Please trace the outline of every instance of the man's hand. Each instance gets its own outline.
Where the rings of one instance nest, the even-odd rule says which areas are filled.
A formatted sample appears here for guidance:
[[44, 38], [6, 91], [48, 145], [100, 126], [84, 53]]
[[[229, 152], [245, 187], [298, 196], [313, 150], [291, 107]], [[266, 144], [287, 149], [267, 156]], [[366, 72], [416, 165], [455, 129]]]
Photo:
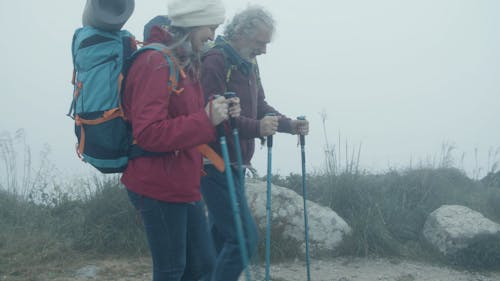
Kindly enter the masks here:
[[240, 116], [241, 110], [240, 104], [240, 100], [238, 97], [234, 97], [226, 100], [229, 105], [229, 116], [233, 118], [236, 118]]
[[294, 134], [307, 135], [309, 132], [309, 124], [308, 120], [291, 120], [292, 134]]
[[278, 128], [278, 117], [276, 116], [264, 116], [260, 121], [260, 136], [263, 137], [269, 136], [275, 134]]

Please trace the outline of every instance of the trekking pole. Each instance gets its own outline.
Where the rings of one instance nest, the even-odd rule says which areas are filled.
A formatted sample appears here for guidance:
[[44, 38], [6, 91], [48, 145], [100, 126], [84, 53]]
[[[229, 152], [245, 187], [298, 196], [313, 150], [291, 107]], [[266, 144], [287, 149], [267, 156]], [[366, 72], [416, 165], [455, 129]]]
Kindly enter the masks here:
[[[242, 193], [245, 194], [245, 179], [243, 169], [242, 157], [241, 152], [240, 142], [239, 138], [239, 134], [235, 118], [230, 118], [230, 123], [234, 140], [236, 157], [237, 157], [237, 161], [239, 174], [239, 178], [242, 189]], [[228, 99], [235, 97], [236, 97], [236, 93], [232, 92], [227, 92], [223, 94], [225, 98]]]
[[[305, 135], [300, 134], [299, 136], [301, 149], [302, 175], [303, 202], [304, 210], [304, 220], [306, 251], [306, 256], [307, 276], [307, 280], [309, 281], [311, 280], [310, 275], [310, 270], [309, 247], [308, 226], [307, 203], [306, 204], [307, 197], [306, 179], [305, 160]], [[299, 116], [296, 120], [305, 120], [305, 116]]]
[[242, 225], [239, 208], [237, 201], [235, 187], [231, 167], [225, 134], [223, 124], [219, 124], [217, 127], [217, 132], [220, 141], [223, 158], [225, 165], [225, 171], [231, 203], [237, 235], [238, 237], [239, 246], [246, 279], [247, 281], [251, 281], [250, 271], [247, 266], [248, 264], [248, 256], [244, 238]]
[[[271, 236], [270, 238], [271, 230], [272, 213], [271, 204], [271, 184], [272, 168], [271, 170], [272, 164], [272, 156], [273, 136], [267, 136], [267, 146], [268, 150], [267, 159], [267, 190], [266, 213], [266, 240], [265, 249], [266, 271], [266, 281], [270, 281], [270, 244]], [[269, 113], [265, 116], [275, 116], [275, 113]]]

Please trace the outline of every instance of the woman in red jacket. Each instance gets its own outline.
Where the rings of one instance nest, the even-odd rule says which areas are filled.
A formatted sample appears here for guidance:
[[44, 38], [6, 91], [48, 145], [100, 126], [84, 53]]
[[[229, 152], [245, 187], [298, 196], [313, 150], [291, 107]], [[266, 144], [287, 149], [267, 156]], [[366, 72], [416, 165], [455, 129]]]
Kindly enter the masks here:
[[[237, 117], [240, 111], [238, 99], [226, 100], [222, 97], [217, 98], [204, 108], [204, 96], [200, 84], [200, 50], [205, 42], [214, 39], [214, 32], [224, 19], [224, 8], [220, 0], [179, 0], [170, 2], [168, 6], [171, 24], [168, 28], [157, 26], [153, 27], [147, 43], [159, 43], [166, 45], [171, 54], [172, 62], [168, 62], [163, 53], [155, 50], [146, 50], [136, 58], [127, 76], [124, 92], [124, 110], [132, 126], [133, 136], [137, 144], [144, 150], [161, 153], [157, 156], [136, 158], [130, 161], [122, 177], [122, 182], [128, 190], [130, 200], [142, 216], [153, 261], [153, 280], [197, 280], [214, 266], [214, 250], [208, 239], [209, 235], [199, 189], [202, 166], [202, 157], [196, 146], [216, 140], [215, 127], [230, 116]], [[169, 87], [169, 63], [174, 63], [182, 69], [176, 90]]]

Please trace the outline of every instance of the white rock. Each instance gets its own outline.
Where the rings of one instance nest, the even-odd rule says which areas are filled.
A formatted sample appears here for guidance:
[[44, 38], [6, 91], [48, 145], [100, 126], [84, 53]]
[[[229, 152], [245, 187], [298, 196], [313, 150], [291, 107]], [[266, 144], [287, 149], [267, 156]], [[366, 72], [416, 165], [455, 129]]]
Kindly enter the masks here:
[[[280, 186], [271, 185], [272, 209], [272, 226], [271, 230], [275, 238], [277, 234], [281, 238], [295, 240], [301, 251], [305, 252], [305, 237], [303, 197], [291, 190]], [[323, 207], [315, 203], [308, 200], [307, 203], [309, 233], [309, 243], [311, 255], [321, 252], [334, 250], [342, 241], [345, 235], [351, 234], [351, 229], [346, 222], [328, 207]], [[267, 186], [266, 182], [255, 180], [247, 180], [246, 187], [247, 198], [255, 220], [260, 230], [264, 233], [266, 226], [266, 194]]]
[[96, 278], [99, 271], [100, 271], [99, 267], [98, 267], [94, 265], [89, 265], [81, 268], [76, 271], [76, 277], [90, 279], [94, 279]]
[[442, 253], [446, 255], [453, 254], [461, 249], [466, 248], [478, 235], [493, 234], [500, 234], [500, 225], [486, 218], [480, 213], [464, 206], [454, 205], [444, 205], [439, 208], [430, 214], [425, 223], [423, 233], [425, 238]]

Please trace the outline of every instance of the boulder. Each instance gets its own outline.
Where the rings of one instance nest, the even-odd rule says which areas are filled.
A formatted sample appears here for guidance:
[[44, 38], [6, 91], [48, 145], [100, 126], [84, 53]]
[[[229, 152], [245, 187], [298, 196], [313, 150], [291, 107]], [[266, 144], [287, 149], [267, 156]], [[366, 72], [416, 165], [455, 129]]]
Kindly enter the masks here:
[[486, 237], [498, 237], [500, 234], [500, 225], [486, 218], [482, 214], [467, 207], [456, 205], [444, 205], [431, 213], [424, 224], [423, 234], [427, 241], [442, 253], [447, 256], [452, 256], [456, 255], [462, 250], [468, 248], [477, 241]]
[[[275, 185], [271, 185], [272, 195], [272, 225], [271, 229], [272, 237], [294, 242], [293, 244], [297, 246], [299, 251], [305, 254], [305, 242], [303, 197], [294, 191]], [[351, 233], [351, 229], [347, 223], [330, 208], [321, 206], [309, 200], [307, 202], [309, 233], [309, 241], [310, 255], [315, 256], [333, 251], [343, 240], [345, 236]], [[266, 227], [266, 216], [267, 186], [266, 182], [252, 179], [247, 181], [246, 188], [247, 198], [255, 220], [261, 233], [265, 233]], [[261, 241], [266, 238], [262, 236]]]

